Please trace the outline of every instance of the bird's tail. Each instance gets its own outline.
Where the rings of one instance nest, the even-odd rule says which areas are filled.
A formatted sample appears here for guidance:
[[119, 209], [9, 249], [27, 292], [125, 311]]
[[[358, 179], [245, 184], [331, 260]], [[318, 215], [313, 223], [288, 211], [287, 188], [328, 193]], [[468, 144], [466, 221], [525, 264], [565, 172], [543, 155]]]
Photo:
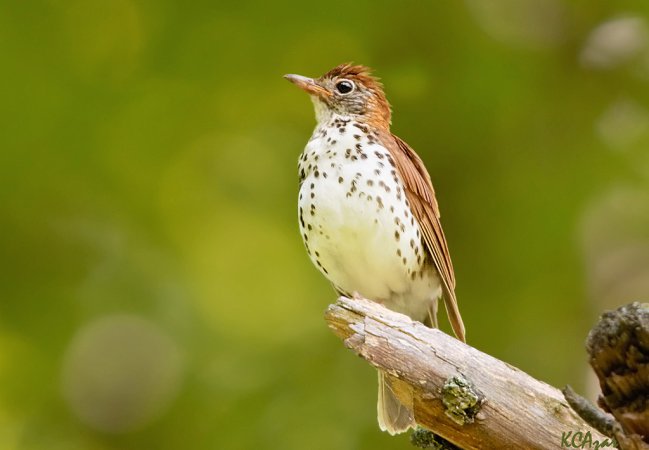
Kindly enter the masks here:
[[395, 395], [393, 378], [381, 371], [378, 371], [378, 391], [377, 416], [380, 429], [387, 432], [392, 435], [402, 433], [416, 426], [412, 408], [412, 403], [409, 405], [404, 405]]

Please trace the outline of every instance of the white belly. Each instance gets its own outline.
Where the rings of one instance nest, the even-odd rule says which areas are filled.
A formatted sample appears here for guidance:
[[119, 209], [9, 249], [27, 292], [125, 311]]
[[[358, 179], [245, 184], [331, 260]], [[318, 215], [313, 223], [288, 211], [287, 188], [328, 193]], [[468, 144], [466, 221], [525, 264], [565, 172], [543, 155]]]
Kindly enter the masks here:
[[319, 136], [310, 141], [300, 162], [300, 169], [305, 171], [299, 194], [300, 230], [311, 260], [326, 277], [339, 289], [350, 294], [356, 292], [370, 299], [381, 302], [392, 309], [405, 313], [418, 320], [423, 320], [432, 301], [436, 300], [441, 293], [439, 280], [430, 264], [426, 265], [419, 226], [411, 214], [398, 176], [386, 149], [370, 137], [370, 144], [364, 134], [358, 140], [359, 131], [348, 124], [344, 132], [327, 142], [327, 136]]

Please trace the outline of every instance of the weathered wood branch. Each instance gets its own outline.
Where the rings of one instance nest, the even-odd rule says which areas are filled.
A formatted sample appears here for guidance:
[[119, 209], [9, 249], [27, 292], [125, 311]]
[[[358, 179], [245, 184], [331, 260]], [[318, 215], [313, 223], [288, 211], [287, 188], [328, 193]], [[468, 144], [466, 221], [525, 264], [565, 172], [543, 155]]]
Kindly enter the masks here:
[[341, 297], [336, 304], [331, 305], [326, 312], [326, 319], [333, 332], [344, 340], [345, 345], [376, 367], [400, 379], [396, 394], [405, 401], [412, 395], [414, 415], [418, 424], [463, 449], [558, 449], [582, 444], [584, 439], [605, 443], [606, 437], [589, 425], [570, 408], [559, 390], [530, 376], [516, 368], [463, 343], [439, 330], [433, 329], [371, 301]]

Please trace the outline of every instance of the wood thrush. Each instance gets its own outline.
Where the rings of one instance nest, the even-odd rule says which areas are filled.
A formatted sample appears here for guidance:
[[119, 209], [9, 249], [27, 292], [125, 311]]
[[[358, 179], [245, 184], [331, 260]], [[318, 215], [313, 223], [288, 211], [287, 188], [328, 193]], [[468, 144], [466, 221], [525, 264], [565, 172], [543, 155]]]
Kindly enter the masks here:
[[[454, 272], [440, 221], [439, 209], [430, 177], [421, 159], [404, 141], [390, 132], [391, 110], [380, 83], [365, 66], [342, 64], [316, 79], [295, 75], [285, 75], [287, 79], [308, 93], [314, 103], [317, 125], [298, 162], [300, 188], [298, 204], [299, 227], [309, 258], [331, 283], [339, 294], [348, 296], [358, 294], [432, 326], [437, 326], [436, 314], [438, 298], [443, 297], [453, 331], [460, 340], [465, 341], [465, 330], [456, 300]], [[411, 398], [396, 390], [399, 383], [393, 376], [379, 372], [378, 419], [380, 428], [392, 434], [401, 433], [415, 426]]]

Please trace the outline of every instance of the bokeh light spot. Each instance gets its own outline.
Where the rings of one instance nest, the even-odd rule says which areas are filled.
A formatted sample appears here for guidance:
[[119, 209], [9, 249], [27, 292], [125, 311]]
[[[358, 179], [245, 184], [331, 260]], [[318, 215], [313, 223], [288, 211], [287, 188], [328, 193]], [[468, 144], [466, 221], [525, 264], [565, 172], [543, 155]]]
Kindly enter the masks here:
[[65, 354], [62, 371], [62, 384], [63, 394], [72, 411], [83, 422], [95, 429], [106, 432], [121, 433], [142, 427], [161, 415], [175, 396], [180, 384], [183, 363], [180, 350], [174, 341], [161, 330], [156, 324], [132, 315], [115, 315], [101, 318], [86, 325], [74, 337]]

